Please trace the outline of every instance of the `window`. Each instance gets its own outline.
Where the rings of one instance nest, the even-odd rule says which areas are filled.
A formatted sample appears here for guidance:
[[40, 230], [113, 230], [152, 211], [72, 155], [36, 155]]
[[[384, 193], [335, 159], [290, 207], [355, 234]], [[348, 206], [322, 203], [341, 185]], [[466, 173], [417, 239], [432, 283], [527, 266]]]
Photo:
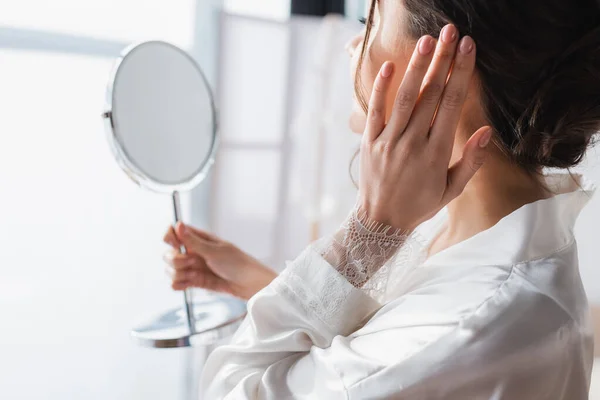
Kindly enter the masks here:
[[196, 0], [172, 0], [167, 3], [162, 0], [90, 0], [86, 1], [74, 0], [54, 0], [50, 2], [39, 0], [20, 0], [0, 2], [0, 24], [7, 27], [87, 37], [106, 40], [129, 42], [159, 38], [187, 48], [192, 44], [193, 36]]
[[209, 43], [217, 20], [209, 2], [202, 0], [112, 0], [94, 1], [62, 0], [23, 0], [0, 2], [0, 95], [2, 143], [0, 150], [0, 184], [2, 188], [0, 244], [0, 313], [4, 321], [0, 346], [0, 398], [97, 399], [171, 398], [187, 400], [194, 391], [194, 363], [200, 358], [189, 349], [157, 352], [139, 347], [129, 339], [129, 328], [138, 317], [181, 303], [181, 294], [170, 291], [161, 256], [165, 249], [160, 240], [172, 218], [170, 198], [145, 191], [130, 181], [111, 158], [101, 118], [108, 76], [121, 49], [132, 42], [153, 39], [167, 40], [186, 49], [200, 60], [210, 60], [209, 50], [217, 46]]
[[350, 18], [360, 18], [365, 16], [367, 9], [368, 5], [370, 2], [366, 0], [345, 0], [345, 14]]
[[280, 249], [279, 239], [281, 235], [279, 225], [284, 197], [282, 179], [286, 178], [285, 166], [287, 162], [286, 142], [288, 96], [289, 62], [289, 29], [286, 23], [229, 13], [224, 16], [221, 43], [221, 58], [219, 88], [219, 100], [221, 141], [215, 173], [215, 203], [211, 224], [217, 234], [234, 243], [269, 265], [278, 266], [276, 254]]

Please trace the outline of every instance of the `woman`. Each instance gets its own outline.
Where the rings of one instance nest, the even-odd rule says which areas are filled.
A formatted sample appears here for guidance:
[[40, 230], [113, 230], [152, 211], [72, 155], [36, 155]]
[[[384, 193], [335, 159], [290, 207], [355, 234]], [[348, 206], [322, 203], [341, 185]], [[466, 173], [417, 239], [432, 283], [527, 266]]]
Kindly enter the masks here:
[[248, 299], [248, 315], [230, 344], [217, 349], [206, 363], [202, 386], [207, 399], [389, 399], [586, 399], [593, 353], [586, 299], [579, 275], [573, 224], [594, 189], [581, 176], [542, 173], [545, 167], [570, 168], [581, 160], [594, 133], [600, 130], [600, 6], [596, 0], [493, 1], [483, 0], [380, 0], [372, 3], [365, 31], [351, 42], [359, 105], [351, 120], [354, 130], [361, 133], [359, 192], [356, 208], [337, 233], [310, 246], [279, 276], [234, 246], [207, 233], [181, 224], [167, 233], [164, 240], [176, 249], [182, 244], [189, 250], [187, 256], [172, 252], [173, 288], [203, 287]]

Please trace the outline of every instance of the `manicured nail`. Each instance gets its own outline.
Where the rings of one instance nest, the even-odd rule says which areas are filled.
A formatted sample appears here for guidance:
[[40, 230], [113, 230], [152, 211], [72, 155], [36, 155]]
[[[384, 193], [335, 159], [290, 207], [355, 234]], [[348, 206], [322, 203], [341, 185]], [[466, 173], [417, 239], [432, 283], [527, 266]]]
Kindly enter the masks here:
[[459, 48], [460, 53], [464, 54], [468, 54], [473, 50], [474, 44], [473, 40], [470, 36], [466, 36], [462, 38], [460, 43]]
[[441, 34], [443, 42], [449, 43], [455, 40], [457, 35], [456, 29], [453, 25], [449, 24], [451, 25], [446, 25], [442, 30], [442, 34]]
[[432, 37], [428, 36], [423, 36], [420, 40], [418, 45], [419, 53], [423, 55], [429, 54], [433, 49], [434, 47], [434, 41]]
[[479, 146], [482, 148], [486, 147], [489, 143], [491, 139], [492, 135], [492, 128], [488, 128], [484, 134], [482, 134], [482, 135], [479, 142]]
[[393, 68], [393, 63], [392, 63], [388, 61], [384, 63], [384, 64], [381, 71], [381, 75], [383, 78], [387, 78], [392, 74]]

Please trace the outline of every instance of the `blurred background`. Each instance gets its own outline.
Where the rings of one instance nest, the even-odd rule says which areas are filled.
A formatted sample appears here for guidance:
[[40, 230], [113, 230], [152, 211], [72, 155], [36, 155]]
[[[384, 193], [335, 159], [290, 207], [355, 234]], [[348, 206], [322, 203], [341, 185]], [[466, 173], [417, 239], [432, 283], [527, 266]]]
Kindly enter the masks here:
[[[352, 87], [344, 43], [362, 28], [357, 21], [365, 11], [365, 0], [0, 0], [0, 209], [0, 399], [197, 399], [197, 382], [208, 348], [158, 350], [139, 347], [129, 337], [130, 326], [142, 316], [180, 305], [181, 294], [171, 292], [164, 270], [162, 237], [172, 218], [169, 198], [140, 189], [123, 174], [111, 156], [100, 115], [104, 111], [106, 87], [113, 64], [121, 50], [133, 42], [155, 39], [168, 41], [185, 49], [200, 63], [214, 90], [219, 111], [221, 142], [214, 169], [208, 179], [183, 199], [185, 220], [216, 233], [279, 271], [312, 239], [332, 231], [354, 205], [355, 190], [348, 167], [360, 140], [347, 129]], [[600, 303], [600, 274], [595, 257], [597, 223], [600, 219], [600, 200], [596, 196], [582, 214], [578, 226], [582, 274], [591, 303]], [[598, 151], [593, 150], [581, 168], [594, 181], [600, 182]]]

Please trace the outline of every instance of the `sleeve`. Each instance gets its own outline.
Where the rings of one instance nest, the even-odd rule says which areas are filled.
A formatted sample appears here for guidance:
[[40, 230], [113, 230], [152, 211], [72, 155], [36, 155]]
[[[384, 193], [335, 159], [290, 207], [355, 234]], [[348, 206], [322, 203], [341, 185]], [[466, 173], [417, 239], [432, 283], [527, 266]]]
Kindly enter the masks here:
[[384, 365], [384, 360], [371, 359], [353, 350], [348, 336], [359, 328], [381, 307], [368, 284], [376, 274], [381, 272], [381, 265], [389, 260], [406, 241], [406, 235], [385, 227], [366, 224], [353, 212], [345, 225], [334, 237], [311, 245], [268, 286], [251, 298], [248, 303], [248, 315], [234, 336], [231, 344], [217, 348], [207, 361], [200, 384], [206, 399], [268, 399], [311, 398], [348, 399], [346, 382], [360, 380]]

